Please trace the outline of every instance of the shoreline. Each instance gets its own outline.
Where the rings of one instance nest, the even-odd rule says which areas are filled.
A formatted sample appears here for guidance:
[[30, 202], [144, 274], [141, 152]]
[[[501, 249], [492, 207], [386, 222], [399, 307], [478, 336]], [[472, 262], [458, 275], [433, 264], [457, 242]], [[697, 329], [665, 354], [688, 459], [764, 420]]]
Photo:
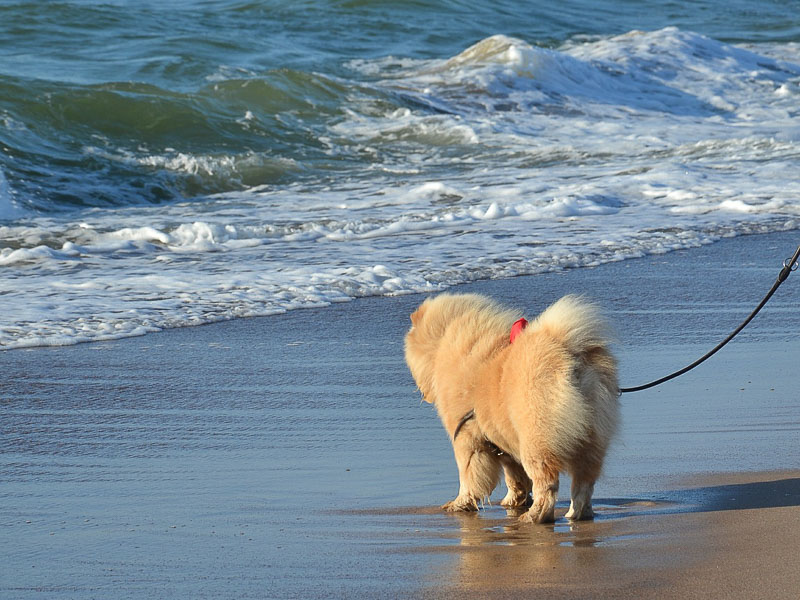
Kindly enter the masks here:
[[[746, 231], [731, 237], [720, 237], [712, 241], [706, 241], [683, 248], [673, 248], [660, 253], [653, 251], [642, 256], [632, 256], [584, 266], [559, 267], [558, 270], [518, 275], [496, 279], [481, 279], [451, 284], [442, 289], [429, 292], [404, 291], [397, 294], [380, 294], [329, 299], [292, 308], [288, 308], [277, 306], [267, 312], [245, 316], [228, 316], [211, 318], [206, 321], [194, 323], [189, 322], [168, 326], [147, 324], [137, 327], [134, 331], [70, 338], [56, 336], [49, 338], [36, 338], [25, 341], [16, 341], [11, 344], [0, 344], [0, 353], [18, 350], [29, 350], [41, 348], [58, 348], [76, 345], [112, 342], [156, 334], [163, 334], [175, 329], [210, 326], [245, 319], [277, 318], [290, 312], [326, 310], [338, 304], [401, 297], [423, 297], [427, 295], [455, 291], [485, 284], [500, 284], [504, 282], [530, 278], [547, 278], [577, 271], [591, 271], [595, 269], [603, 269], [616, 264], [626, 264], [630, 262], [654, 260], [675, 253], [686, 253], [738, 239], [754, 237], [783, 237], [790, 236], [799, 229], [791, 228], [767, 232], [753, 231]], [[776, 275], [780, 269], [780, 258], [776, 254], [775, 261]], [[794, 251], [791, 247], [785, 251]], [[43, 343], [42, 339], [51, 339]]]
[[[518, 597], [521, 592], [541, 592], [552, 598], [795, 598], [800, 582], [791, 569], [800, 523], [800, 402], [793, 377], [800, 317], [796, 307], [800, 282], [795, 274], [737, 339], [701, 367], [663, 386], [622, 398], [623, 424], [594, 495], [599, 517], [593, 522], [524, 527], [498, 506], [488, 505], [477, 515], [448, 515], [435, 508], [453, 497], [458, 481], [449, 441], [431, 407], [420, 402], [404, 363], [402, 343], [409, 315], [422, 296], [368, 298], [322, 308], [166, 331], [123, 340], [2, 352], [0, 358], [5, 377], [0, 393], [4, 434], [0, 441], [0, 540], [7, 549], [0, 564], [0, 595], [16, 598], [173, 597], [363, 598]], [[622, 386], [633, 385], [673, 371], [710, 349], [746, 316], [774, 281], [784, 255], [798, 245], [796, 231], [728, 239], [711, 246], [561, 273], [473, 283], [452, 290], [488, 293], [533, 315], [563, 293], [585, 293], [599, 302], [617, 329]], [[563, 477], [557, 515], [562, 517], [570, 482]]]

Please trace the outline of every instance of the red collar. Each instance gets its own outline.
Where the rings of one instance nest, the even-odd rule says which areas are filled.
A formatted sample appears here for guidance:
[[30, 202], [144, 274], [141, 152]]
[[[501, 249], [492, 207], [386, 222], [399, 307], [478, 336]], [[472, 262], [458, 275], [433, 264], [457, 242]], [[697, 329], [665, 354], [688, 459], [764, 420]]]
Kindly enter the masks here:
[[510, 335], [510, 343], [513, 343], [517, 336], [524, 330], [528, 323], [528, 322], [525, 318], [521, 318], [514, 322], [511, 328]]

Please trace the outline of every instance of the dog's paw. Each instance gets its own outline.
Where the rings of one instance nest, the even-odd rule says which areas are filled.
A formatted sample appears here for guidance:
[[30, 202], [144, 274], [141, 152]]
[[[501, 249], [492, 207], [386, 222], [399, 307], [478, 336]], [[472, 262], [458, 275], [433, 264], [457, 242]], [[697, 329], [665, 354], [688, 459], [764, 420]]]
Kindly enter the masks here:
[[530, 510], [521, 515], [519, 518], [519, 522], [524, 523], [543, 524], [556, 522], [555, 521], [554, 515], [532, 514]]
[[515, 492], [509, 491], [500, 503], [501, 507], [508, 509], [523, 508], [532, 505], [532, 497], [526, 492]]
[[570, 508], [565, 515], [565, 519], [566, 518], [572, 521], [586, 520], [590, 520], [594, 518], [594, 513], [591, 506], [586, 506], [579, 510], [576, 510], [575, 506], [571, 504]]
[[478, 510], [478, 504], [475, 499], [458, 497], [457, 498], [441, 506], [441, 508], [447, 512], [473, 512]]
[[537, 524], [548, 523], [553, 523], [555, 520], [554, 509], [535, 502], [534, 505], [526, 512], [519, 517], [519, 521], [523, 523], [533, 523]]

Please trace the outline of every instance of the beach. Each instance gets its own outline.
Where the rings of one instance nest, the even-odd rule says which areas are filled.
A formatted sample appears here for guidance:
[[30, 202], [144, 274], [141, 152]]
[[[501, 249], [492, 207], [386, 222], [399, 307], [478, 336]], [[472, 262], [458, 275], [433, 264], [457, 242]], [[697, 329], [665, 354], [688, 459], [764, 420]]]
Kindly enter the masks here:
[[403, 342], [411, 314], [426, 296], [447, 290], [487, 294], [532, 318], [566, 293], [595, 300], [614, 326], [622, 387], [635, 387], [684, 367], [718, 343], [756, 307], [800, 242], [800, 14], [773, 0], [621, 3], [617, 0], [379, 2], [209, 0], [171, 3], [8, 0], [0, 4], [0, 495], [0, 600], [56, 599], [561, 598], [796, 598], [800, 487], [800, 398], [797, 391], [800, 273], [789, 278], [753, 323], [715, 357], [675, 381], [621, 397], [622, 424], [595, 490], [596, 519], [576, 524], [565, 520], [571, 481], [563, 476], [554, 525], [523, 525], [501, 506], [502, 484], [475, 514], [446, 514], [439, 508], [458, 491], [457, 464], [434, 407], [423, 401], [405, 364]]
[[[411, 311], [425, 297], [417, 294], [370, 298], [280, 314], [174, 329], [121, 340], [0, 352], [0, 423], [0, 598], [415, 598], [519, 598], [796, 598], [800, 583], [796, 559], [800, 529], [800, 398], [797, 387], [800, 275], [791, 276], [752, 324], [720, 353], [690, 373], [656, 388], [621, 397], [623, 423], [595, 492], [596, 520], [574, 524], [564, 520], [570, 482], [563, 477], [555, 525], [523, 525], [498, 505], [503, 485], [478, 514], [444, 514], [437, 507], [454, 497], [458, 483], [451, 447], [433, 408], [422, 402], [403, 361], [403, 338]], [[465, 284], [452, 290], [486, 293], [533, 316], [564, 293], [582, 293], [597, 301], [615, 325], [621, 384], [630, 387], [661, 376], [693, 361], [735, 328], [767, 291], [799, 241], [796, 231], [729, 238], [703, 247], [559, 272]]]

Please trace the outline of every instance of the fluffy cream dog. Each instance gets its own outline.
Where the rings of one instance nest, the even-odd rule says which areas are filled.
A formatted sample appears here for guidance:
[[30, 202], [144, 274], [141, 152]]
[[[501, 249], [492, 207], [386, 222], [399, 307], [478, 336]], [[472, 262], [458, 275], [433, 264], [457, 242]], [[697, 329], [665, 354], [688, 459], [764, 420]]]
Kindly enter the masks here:
[[502, 466], [509, 491], [501, 503], [506, 508], [527, 506], [532, 491], [533, 503], [520, 519], [537, 523], [553, 521], [561, 471], [572, 476], [571, 505], [565, 517], [575, 520], [592, 518], [591, 497], [610, 441], [618, 424], [618, 385], [616, 363], [608, 347], [607, 329], [596, 308], [578, 297], [566, 296], [551, 306], [517, 336], [512, 344], [508, 337], [513, 323], [522, 315], [503, 308], [488, 298], [473, 294], [444, 294], [428, 299], [411, 315], [412, 326], [405, 338], [405, 359], [425, 400], [434, 404], [452, 441], [460, 478], [459, 495], [442, 507], [449, 511], [477, 510], [478, 504], [497, 487]]

